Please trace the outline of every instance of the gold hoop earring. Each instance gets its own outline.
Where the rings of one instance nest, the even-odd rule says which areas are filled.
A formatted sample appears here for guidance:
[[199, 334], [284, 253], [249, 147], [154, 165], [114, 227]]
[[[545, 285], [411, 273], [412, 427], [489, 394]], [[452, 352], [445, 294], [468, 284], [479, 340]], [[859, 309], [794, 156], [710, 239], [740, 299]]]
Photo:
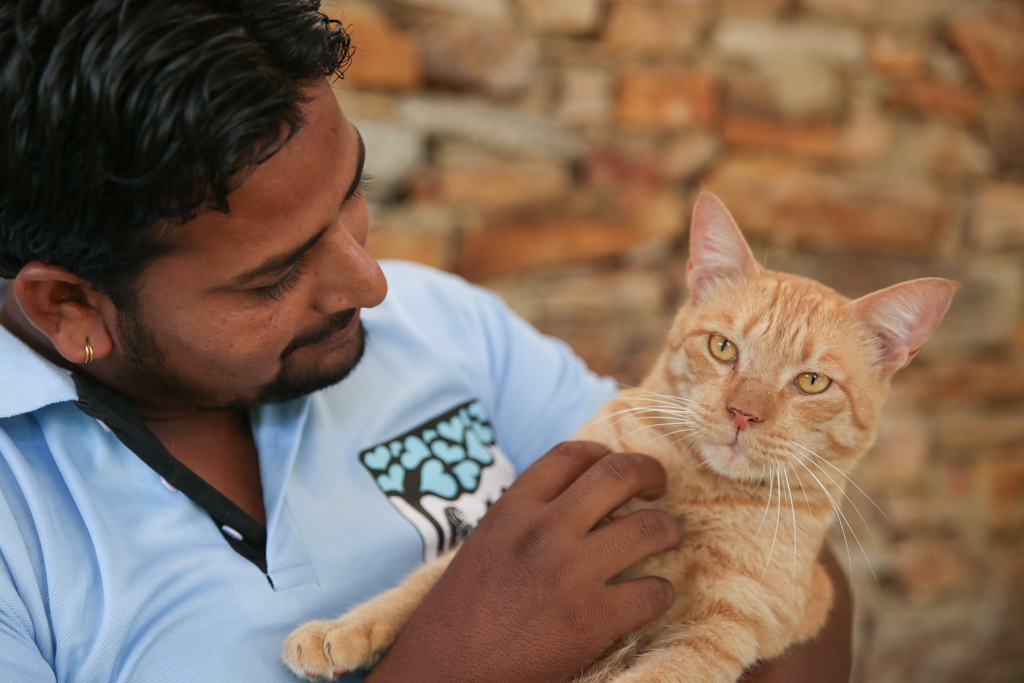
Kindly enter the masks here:
[[88, 337], [85, 342], [85, 356], [83, 364], [87, 365], [93, 362], [94, 358], [94, 351], [90, 343]]

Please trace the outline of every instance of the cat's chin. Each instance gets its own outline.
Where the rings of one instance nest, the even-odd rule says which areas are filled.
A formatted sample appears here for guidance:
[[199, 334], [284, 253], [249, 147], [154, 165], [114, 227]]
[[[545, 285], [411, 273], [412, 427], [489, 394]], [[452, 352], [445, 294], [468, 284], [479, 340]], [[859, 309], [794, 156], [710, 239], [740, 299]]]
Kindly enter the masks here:
[[699, 454], [704, 463], [716, 473], [729, 478], [745, 482], [758, 482], [763, 478], [764, 468], [755, 464], [741, 444], [737, 443], [731, 444], [703, 444], [699, 446]]

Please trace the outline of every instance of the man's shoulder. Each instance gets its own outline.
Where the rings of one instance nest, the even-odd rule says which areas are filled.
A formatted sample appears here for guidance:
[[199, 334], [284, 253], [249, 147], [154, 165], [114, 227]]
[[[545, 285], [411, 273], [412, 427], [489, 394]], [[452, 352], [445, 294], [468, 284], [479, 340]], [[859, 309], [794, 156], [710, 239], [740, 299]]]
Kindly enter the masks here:
[[388, 294], [382, 306], [367, 312], [367, 319], [381, 318], [398, 319], [433, 328], [443, 328], [454, 333], [476, 331], [505, 319], [511, 311], [497, 295], [454, 274], [421, 264], [407, 261], [385, 260], [380, 263], [388, 282]]
[[456, 296], [482, 291], [479, 287], [471, 284], [459, 276], [421, 263], [397, 260], [381, 260], [380, 265], [386, 276], [389, 287], [389, 297], [435, 297]]

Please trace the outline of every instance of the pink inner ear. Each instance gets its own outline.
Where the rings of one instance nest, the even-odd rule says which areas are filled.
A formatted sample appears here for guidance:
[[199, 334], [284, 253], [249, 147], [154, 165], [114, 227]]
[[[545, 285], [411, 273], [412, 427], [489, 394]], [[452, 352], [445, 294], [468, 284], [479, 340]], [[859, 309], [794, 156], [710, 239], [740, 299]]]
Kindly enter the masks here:
[[723, 203], [713, 194], [704, 191], [699, 197], [694, 207], [690, 235], [690, 254], [687, 270], [691, 296], [699, 300], [720, 280], [734, 281], [752, 276], [761, 270], [735, 221]]
[[936, 329], [948, 309], [956, 289], [956, 283], [938, 278], [925, 278], [898, 284], [863, 297], [850, 304], [859, 318], [876, 330], [883, 343], [883, 353], [879, 364], [884, 373], [892, 372], [906, 365]]

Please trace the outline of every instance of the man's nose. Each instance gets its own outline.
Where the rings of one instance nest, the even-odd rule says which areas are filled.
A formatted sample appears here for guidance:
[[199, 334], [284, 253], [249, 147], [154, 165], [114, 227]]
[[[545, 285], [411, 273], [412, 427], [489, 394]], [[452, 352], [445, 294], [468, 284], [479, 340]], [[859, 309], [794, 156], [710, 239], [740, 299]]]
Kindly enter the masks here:
[[353, 308], [370, 308], [376, 306], [382, 302], [387, 292], [387, 284], [380, 266], [355, 237], [346, 231], [340, 230], [341, 235], [334, 238], [336, 242], [331, 245], [330, 254], [323, 264], [315, 306], [322, 313], [331, 314], [341, 310]]

